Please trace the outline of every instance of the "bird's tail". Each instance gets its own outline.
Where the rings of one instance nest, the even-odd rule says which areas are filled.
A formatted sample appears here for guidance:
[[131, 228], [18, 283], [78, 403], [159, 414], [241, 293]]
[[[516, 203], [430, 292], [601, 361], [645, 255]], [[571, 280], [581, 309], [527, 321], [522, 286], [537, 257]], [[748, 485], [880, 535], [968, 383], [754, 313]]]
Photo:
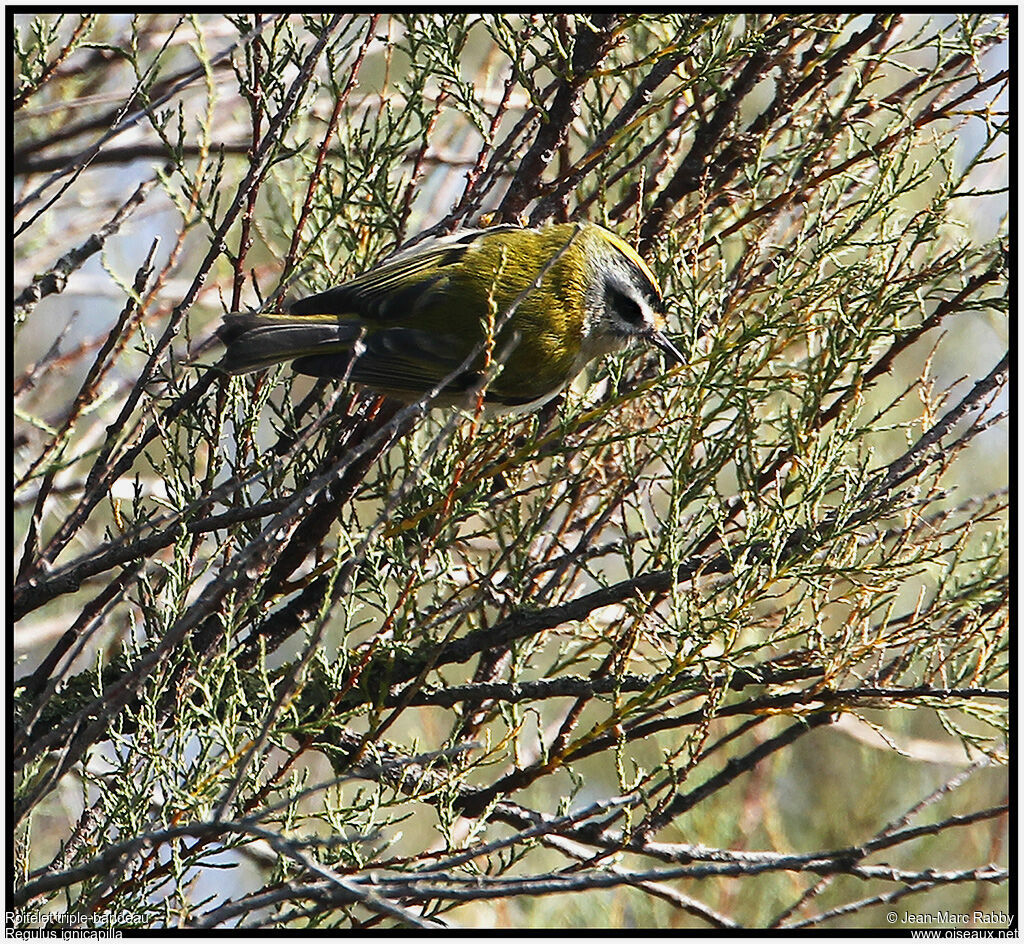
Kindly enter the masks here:
[[302, 316], [284, 313], [228, 313], [217, 333], [226, 346], [226, 352], [219, 366], [230, 374], [242, 374], [309, 356], [348, 353], [363, 331], [359, 325], [340, 321], [336, 315], [316, 316]]

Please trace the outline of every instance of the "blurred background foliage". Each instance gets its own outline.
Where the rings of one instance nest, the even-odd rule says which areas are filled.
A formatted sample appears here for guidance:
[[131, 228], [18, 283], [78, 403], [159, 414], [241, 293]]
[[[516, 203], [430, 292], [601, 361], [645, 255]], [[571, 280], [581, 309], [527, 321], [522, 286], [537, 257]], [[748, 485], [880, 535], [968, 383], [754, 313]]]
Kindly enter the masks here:
[[[15, 904], [25, 912], [134, 913], [138, 926], [433, 927], [892, 927], [886, 912], [1007, 912], [1008, 453], [1007, 449], [1008, 17], [994, 14], [411, 14], [348, 15], [16, 14], [13, 18], [14, 337], [13, 446]], [[279, 370], [229, 380], [215, 369], [219, 315], [335, 285], [417, 238], [474, 224], [599, 221], [635, 244], [663, 283], [671, 333], [690, 363], [667, 373], [657, 355], [633, 352], [593, 366], [552, 408], [528, 417], [419, 410]]]

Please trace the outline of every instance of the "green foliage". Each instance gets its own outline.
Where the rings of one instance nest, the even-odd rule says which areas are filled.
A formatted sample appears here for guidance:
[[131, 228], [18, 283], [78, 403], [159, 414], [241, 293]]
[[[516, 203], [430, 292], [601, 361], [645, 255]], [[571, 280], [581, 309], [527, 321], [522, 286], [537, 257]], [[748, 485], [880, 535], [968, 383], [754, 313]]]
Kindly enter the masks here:
[[[888, 927], [886, 911], [1005, 911], [1008, 616], [1006, 407], [1007, 17], [998, 15], [413, 14], [100, 15], [15, 18], [15, 266], [14, 611], [20, 659], [13, 707], [18, 909], [135, 914], [142, 927]], [[671, 333], [689, 363], [668, 372], [653, 352], [606, 358], [541, 414], [521, 416], [407, 406], [282, 370], [229, 379], [215, 369], [219, 315], [336, 285], [418, 236], [482, 223], [599, 220], [636, 244], [663, 284]]]

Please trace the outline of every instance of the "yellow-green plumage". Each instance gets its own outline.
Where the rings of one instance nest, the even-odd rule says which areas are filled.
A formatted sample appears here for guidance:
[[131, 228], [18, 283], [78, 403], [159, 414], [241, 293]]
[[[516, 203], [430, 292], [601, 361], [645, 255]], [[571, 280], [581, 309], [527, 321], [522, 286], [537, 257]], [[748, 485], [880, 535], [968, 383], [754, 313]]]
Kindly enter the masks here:
[[[575, 363], [582, 339], [587, 275], [584, 254], [565, 250], [544, 275], [538, 289], [528, 291], [511, 314], [508, 325], [498, 334], [498, 351], [515, 331], [520, 337], [491, 386], [491, 391], [500, 397], [514, 391], [515, 398], [536, 399], [555, 387], [559, 388], [579, 370]], [[570, 225], [550, 227], [540, 233], [510, 231], [502, 242], [482, 240], [467, 251], [479, 257], [479, 264], [460, 265], [451, 275], [453, 296], [475, 300], [483, 338], [491, 319], [509, 311], [519, 295], [537, 279], [545, 265], [574, 238], [586, 240], [587, 236]], [[436, 321], [436, 330], [444, 331], [446, 319], [451, 317], [446, 305], [431, 306], [429, 318]]]
[[[447, 402], [463, 400], [493, 356], [504, 362], [487, 387], [487, 401], [512, 406], [542, 401], [558, 392], [591, 358], [626, 345], [633, 335], [658, 334], [660, 297], [652, 274], [628, 245], [606, 230], [591, 224], [560, 224], [537, 229], [502, 227], [466, 233], [416, 246], [340, 286], [299, 301], [280, 314], [228, 314], [220, 334], [229, 346], [222, 366], [234, 374], [292, 360], [296, 371], [348, 379], [382, 393], [414, 401], [456, 371], [440, 399]], [[626, 322], [619, 326], [606, 312], [609, 297], [626, 306]], [[477, 347], [482, 348], [465, 369], [464, 363]]]

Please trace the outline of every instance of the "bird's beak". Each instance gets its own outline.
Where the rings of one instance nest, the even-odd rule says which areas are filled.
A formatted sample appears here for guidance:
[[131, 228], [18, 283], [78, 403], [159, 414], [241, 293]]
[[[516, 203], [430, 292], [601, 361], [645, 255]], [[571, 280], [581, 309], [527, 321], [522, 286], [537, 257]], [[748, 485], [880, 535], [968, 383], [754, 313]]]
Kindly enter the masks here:
[[671, 362], [682, 365], [686, 363], [685, 357], [675, 346], [666, 335], [659, 331], [655, 330], [648, 337], [650, 342], [665, 354], [667, 359]]

